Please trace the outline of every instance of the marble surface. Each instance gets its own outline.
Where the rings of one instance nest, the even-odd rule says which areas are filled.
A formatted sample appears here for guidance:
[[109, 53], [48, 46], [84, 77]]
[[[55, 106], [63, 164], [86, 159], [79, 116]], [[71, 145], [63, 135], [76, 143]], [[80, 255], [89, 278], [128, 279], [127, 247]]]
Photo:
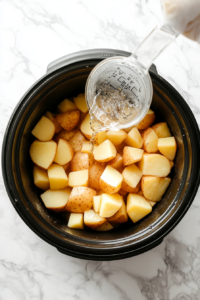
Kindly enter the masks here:
[[[198, 193], [190, 209], [184, 218], [174, 230], [166, 237], [161, 245], [142, 255], [120, 261], [108, 262], [95, 262], [76, 259], [63, 255], [42, 240], [29, 229], [16, 213], [7, 196], [1, 175], [0, 183], [0, 300], [42, 299], [93, 300], [105, 299], [130, 300], [196, 300], [200, 299], [200, 193]], [[66, 54], [84, 49], [97, 48], [113, 48], [133, 51], [146, 34], [160, 21], [156, 1], [136, 0], [72, 0], [0, 0], [0, 143], [2, 143], [5, 128], [13, 109], [24, 92], [41, 76], [46, 72], [47, 65], [52, 61]], [[156, 61], [158, 72], [165, 78], [179, 91], [189, 104], [199, 124], [200, 122], [200, 45], [180, 36]]]

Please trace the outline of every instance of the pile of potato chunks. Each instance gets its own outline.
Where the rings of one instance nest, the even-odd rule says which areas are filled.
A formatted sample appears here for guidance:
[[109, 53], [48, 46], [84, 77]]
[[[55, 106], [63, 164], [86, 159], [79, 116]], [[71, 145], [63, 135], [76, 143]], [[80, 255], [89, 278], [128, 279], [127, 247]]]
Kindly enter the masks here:
[[163, 122], [152, 126], [155, 120], [155, 113], [150, 109], [144, 119], [136, 126], [124, 130], [114, 131], [102, 131], [96, 134], [93, 155], [90, 154], [90, 140], [92, 136], [92, 131], [90, 125], [90, 117], [86, 103], [84, 94], [80, 94], [72, 100], [65, 99], [58, 105], [56, 114], [48, 112], [41, 118], [32, 131], [36, 139], [30, 146], [30, 156], [34, 163], [33, 174], [34, 184], [45, 192], [40, 195], [45, 207], [56, 212], [66, 211], [70, 213], [68, 224], [70, 228], [82, 229], [86, 226], [97, 231], [108, 231], [122, 223], [127, 222], [129, 217], [135, 223], [151, 212], [153, 207], [162, 197], [169, 185], [171, 180], [168, 176], [172, 168], [177, 148], [175, 138], [171, 136], [167, 123]]

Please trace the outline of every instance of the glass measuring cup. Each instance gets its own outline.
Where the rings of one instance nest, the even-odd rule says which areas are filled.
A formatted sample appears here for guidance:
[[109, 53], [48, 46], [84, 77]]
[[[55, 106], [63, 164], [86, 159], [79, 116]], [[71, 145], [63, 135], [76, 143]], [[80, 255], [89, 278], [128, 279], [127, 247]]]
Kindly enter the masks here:
[[132, 55], [128, 57], [113, 57], [104, 60], [95, 67], [91, 72], [87, 80], [85, 92], [87, 104], [92, 115], [102, 123], [107, 128], [115, 130], [131, 127], [139, 123], [145, 116], [151, 104], [153, 92], [152, 82], [148, 71], [151, 64], [170, 43], [179, 35], [167, 25], [163, 25], [162, 27], [155, 27], [152, 31], [143, 41]]

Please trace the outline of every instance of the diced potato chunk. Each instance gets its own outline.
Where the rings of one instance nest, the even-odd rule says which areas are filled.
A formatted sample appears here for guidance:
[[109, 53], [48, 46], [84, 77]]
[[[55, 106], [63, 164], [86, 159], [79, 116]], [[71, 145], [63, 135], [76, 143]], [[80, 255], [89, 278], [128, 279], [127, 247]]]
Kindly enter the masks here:
[[69, 186], [74, 187], [88, 186], [88, 170], [80, 170], [82, 171], [70, 172], [69, 175]]
[[161, 138], [170, 137], [171, 135], [170, 131], [166, 122], [163, 122], [156, 124], [152, 126], [152, 128], [155, 132], [157, 134], [158, 138]]
[[109, 139], [114, 145], [118, 145], [120, 144], [126, 139], [127, 135], [127, 134], [124, 130], [114, 131], [110, 130], [106, 133], [107, 139]]
[[127, 198], [127, 212], [129, 216], [134, 223], [138, 221], [147, 215], [152, 211], [152, 208], [148, 201], [142, 196], [135, 194], [130, 193]]
[[43, 142], [36, 140], [31, 144], [31, 146], [29, 152], [32, 160], [35, 164], [45, 169], [48, 169], [49, 165], [50, 166], [54, 159], [56, 153], [57, 145], [54, 141]]
[[69, 142], [72, 147], [74, 151], [74, 152], [78, 152], [81, 151], [82, 146], [85, 141], [85, 137], [82, 135], [80, 131], [77, 131], [73, 137], [69, 140]]
[[138, 166], [142, 172], [143, 175], [148, 175], [161, 177], [165, 177], [170, 173], [171, 167], [168, 159], [162, 155], [160, 154], [144, 154], [141, 161], [137, 162]]
[[144, 194], [144, 197], [148, 200], [156, 202], [160, 200], [168, 187], [171, 181], [171, 179], [167, 177], [165, 178], [149, 176], [143, 176], [141, 185], [143, 194]]
[[120, 194], [124, 194], [122, 191], [126, 192], [125, 195], [128, 193], [137, 193], [139, 190], [141, 185], [140, 182], [139, 182], [135, 188], [130, 187], [123, 179], [121, 189], [119, 192]]
[[150, 126], [152, 125], [155, 120], [155, 113], [150, 109], [149, 109], [146, 115], [143, 119], [144, 120], [139, 121], [141, 122], [136, 125], [137, 128], [142, 130], [146, 129]]
[[101, 226], [100, 226], [94, 229], [94, 230], [99, 231], [109, 231], [113, 229], [113, 226], [108, 222], [103, 223]]
[[65, 172], [65, 171], [62, 166], [56, 164], [52, 164], [48, 169], [48, 174], [50, 186], [51, 191], [52, 190], [57, 190], [62, 189], [68, 186], [68, 178]]
[[129, 133], [132, 129], [134, 126], [132, 126], [124, 129], [126, 133]]
[[70, 163], [70, 168], [72, 172], [83, 170], [85, 170], [89, 169], [90, 165], [90, 159], [88, 154], [80, 152], [76, 152], [74, 155], [74, 156]]
[[33, 171], [33, 175], [34, 183], [37, 187], [43, 190], [45, 190], [49, 189], [50, 186], [47, 171], [41, 168], [36, 165], [34, 165]]
[[54, 140], [58, 143], [58, 142], [60, 138], [65, 140], [68, 141], [74, 136], [77, 131], [76, 129], [75, 129], [71, 131], [67, 131], [64, 129], [62, 129], [59, 133], [54, 136]]
[[101, 164], [96, 162], [96, 163], [93, 164], [89, 169], [89, 186], [93, 189], [98, 190], [96, 191], [100, 190], [100, 178], [105, 169], [105, 166], [101, 165]]
[[59, 211], [63, 209], [66, 205], [69, 199], [71, 191], [71, 189], [72, 188], [68, 187], [62, 190], [48, 190], [44, 192], [41, 196], [41, 198], [43, 202], [46, 207], [47, 208], [55, 211]]
[[62, 129], [62, 128], [58, 123], [56, 120], [55, 115], [56, 117], [56, 115], [48, 111], [45, 113], [45, 117], [46, 117], [52, 121], [54, 123], [55, 127], [55, 133], [57, 133], [61, 131]]
[[116, 214], [106, 220], [110, 221], [108, 222], [119, 223], [124, 223], [128, 221], [128, 215], [126, 209], [126, 207], [124, 202], [123, 200], [122, 205], [121, 207]]
[[121, 155], [117, 153], [116, 157], [114, 158], [108, 162], [107, 161], [107, 165], [110, 165], [111, 166], [120, 172], [121, 172], [121, 171], [123, 167], [123, 160]]
[[84, 223], [87, 227], [94, 228], [101, 226], [102, 224], [106, 222], [106, 219], [103, 217], [99, 216], [99, 214], [95, 212], [93, 211], [95, 210], [89, 210], [84, 212]]
[[127, 166], [123, 171], [122, 173], [124, 182], [128, 185], [133, 188], [137, 188], [136, 187], [141, 179], [142, 175], [142, 173], [140, 169], [134, 164]]
[[69, 228], [80, 229], [84, 229], [84, 218], [82, 213], [71, 213], [69, 218], [68, 225]]
[[97, 161], [102, 162], [106, 162], [112, 160], [116, 155], [117, 154], [115, 146], [108, 140], [106, 140], [94, 149], [93, 153], [94, 155], [94, 159]]
[[75, 110], [73, 111], [68, 112], [60, 114], [59, 113], [56, 117], [56, 120], [60, 126], [66, 130], [66, 131], [70, 131], [74, 129], [78, 124], [80, 119], [80, 112], [79, 110]]
[[105, 193], [112, 194], [116, 193], [120, 190], [122, 183], [123, 177], [117, 170], [110, 166], [107, 166], [102, 174], [100, 178], [100, 187]]
[[171, 161], [174, 160], [176, 153], [177, 146], [176, 145], [176, 141], [174, 137], [168, 137], [166, 138], [159, 138], [158, 141], [158, 150]]
[[91, 139], [93, 131], [92, 130], [90, 124], [90, 114], [88, 113], [84, 119], [80, 127], [80, 129], [83, 134], [87, 139]]
[[113, 216], [121, 207], [123, 203], [123, 199], [122, 196], [116, 193], [117, 194], [108, 195], [110, 194], [103, 194], [101, 195], [101, 199], [100, 210], [99, 215], [106, 218]]
[[106, 132], [107, 131], [100, 131], [96, 134], [95, 139], [95, 140], [97, 144], [101, 144], [103, 142], [107, 139]]
[[71, 192], [69, 199], [66, 206], [66, 210], [70, 212], [81, 213], [92, 208], [93, 202], [93, 196], [96, 196], [96, 191], [90, 188], [86, 187], [74, 187]]
[[96, 195], [98, 196], [94, 196], [93, 199], [93, 208], [96, 213], [99, 213], [100, 209], [101, 197], [101, 195]]
[[131, 131], [128, 134], [126, 140], [125, 138], [125, 143], [129, 146], [137, 148], [142, 148], [143, 144], [143, 140], [140, 133], [136, 127], [133, 127]]
[[75, 98], [73, 99], [76, 106], [81, 112], [86, 113], [88, 112], [88, 107], [85, 99], [85, 95], [83, 92], [81, 95], [80, 93], [77, 97], [73, 97]]
[[89, 154], [91, 153], [92, 145], [91, 147], [90, 141], [84, 141], [82, 145], [81, 152]]
[[133, 148], [135, 147], [130, 147], [126, 146], [125, 148], [124, 146], [123, 155], [123, 165], [126, 166], [132, 164], [141, 160], [143, 155], [144, 151], [143, 149]]
[[74, 156], [74, 152], [72, 147], [66, 140], [60, 139], [59, 138], [56, 154], [54, 160], [54, 162], [59, 163], [57, 164], [63, 165], [67, 163], [72, 160], [73, 156]]
[[34, 128], [31, 133], [39, 140], [42, 141], [48, 141], [52, 139], [54, 135], [55, 131], [55, 126], [53, 122], [49, 119], [47, 117], [43, 116], [39, 121]]
[[61, 113], [71, 112], [72, 111], [77, 110], [77, 108], [75, 104], [71, 101], [67, 99], [66, 99], [62, 101], [57, 107], [58, 112]]
[[157, 202], [151, 201], [148, 200], [149, 204], [153, 207], [156, 203]]
[[143, 147], [146, 152], [150, 153], [154, 153], [158, 151], [158, 138], [154, 130], [150, 128], [149, 128], [144, 131], [143, 130], [142, 136], [144, 143]]

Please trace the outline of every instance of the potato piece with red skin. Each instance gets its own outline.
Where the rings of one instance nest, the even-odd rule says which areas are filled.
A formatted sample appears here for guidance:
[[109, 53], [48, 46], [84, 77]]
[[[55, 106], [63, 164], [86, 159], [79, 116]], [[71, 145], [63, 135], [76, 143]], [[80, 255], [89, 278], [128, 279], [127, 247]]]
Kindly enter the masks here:
[[74, 129], [78, 124], [80, 119], [80, 112], [79, 110], [75, 110], [75, 111], [68, 112], [60, 114], [59, 113], [56, 117], [56, 120], [60, 126], [66, 130], [66, 131], [70, 131]]
[[151, 126], [154, 122], [156, 117], [154, 112], [150, 109], [149, 109], [146, 115], [136, 126], [137, 128], [142, 130], [146, 129]]
[[74, 187], [72, 190], [66, 206], [66, 210], [70, 212], [79, 213], [83, 213], [83, 212], [91, 209], [93, 204], [93, 196], [96, 196], [96, 191], [88, 187]]
[[92, 187], [90, 188], [97, 190], [95, 191], [99, 191], [101, 189], [100, 186], [100, 178], [105, 169], [105, 168], [106, 167], [101, 164], [97, 162], [95, 162], [89, 169], [89, 187]]
[[70, 168], [71, 172], [73, 172], [83, 170], [89, 169], [90, 165], [90, 159], [88, 154], [80, 152], [76, 152], [74, 155], [74, 156], [70, 163]]
[[110, 165], [111, 166], [120, 172], [122, 171], [123, 165], [123, 161], [122, 156], [118, 153], [117, 153], [115, 158], [114, 158], [108, 162], [107, 161], [106, 165]]

